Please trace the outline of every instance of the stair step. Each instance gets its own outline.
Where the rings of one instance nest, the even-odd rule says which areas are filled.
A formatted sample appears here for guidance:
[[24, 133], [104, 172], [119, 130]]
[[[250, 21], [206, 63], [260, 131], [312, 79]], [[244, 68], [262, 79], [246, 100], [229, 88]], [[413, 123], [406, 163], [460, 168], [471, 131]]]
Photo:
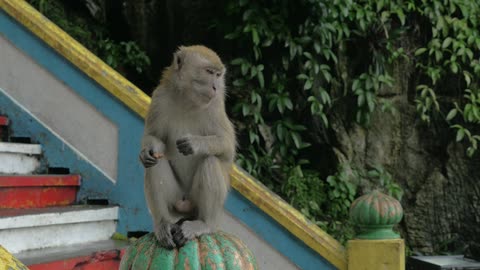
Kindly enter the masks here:
[[110, 238], [115, 231], [118, 217], [118, 207], [114, 206], [106, 206], [74, 205], [76, 206], [57, 207], [33, 209], [0, 209], [0, 244], [13, 253], [18, 253], [23, 251], [35, 249], [69, 245], [105, 240]]
[[51, 206], [63, 206], [73, 204], [76, 198], [76, 194], [82, 178], [78, 175], [0, 175], [0, 208], [39, 208]]
[[12, 143], [10, 142], [0, 142], [0, 173], [7, 174], [30, 174], [36, 170], [40, 165], [38, 157], [42, 152], [41, 145], [37, 144]]
[[32, 155], [40, 155], [42, 150], [41, 145], [37, 144], [14, 143], [9, 142], [0, 142], [0, 152], [5, 153], [23, 154]]
[[128, 241], [110, 240], [101, 241], [74, 245], [34, 250], [22, 252], [14, 255], [23, 263], [28, 266], [30, 270], [72, 270], [81, 265], [83, 270], [117, 270], [119, 266], [120, 260], [128, 246]]

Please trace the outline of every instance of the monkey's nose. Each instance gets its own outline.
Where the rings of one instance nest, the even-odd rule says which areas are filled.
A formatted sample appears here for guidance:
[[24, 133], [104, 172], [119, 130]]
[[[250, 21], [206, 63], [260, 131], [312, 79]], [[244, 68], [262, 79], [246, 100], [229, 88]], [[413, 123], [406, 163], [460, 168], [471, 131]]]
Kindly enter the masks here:
[[216, 90], [216, 86], [214, 84], [212, 87], [215, 92]]

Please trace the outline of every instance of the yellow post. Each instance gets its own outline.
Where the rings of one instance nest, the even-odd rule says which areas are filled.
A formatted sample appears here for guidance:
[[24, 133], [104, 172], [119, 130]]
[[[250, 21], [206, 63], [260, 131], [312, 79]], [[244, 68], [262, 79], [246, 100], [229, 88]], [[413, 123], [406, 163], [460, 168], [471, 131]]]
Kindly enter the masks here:
[[405, 245], [403, 239], [372, 240], [355, 239], [357, 240], [350, 240], [347, 245], [348, 259], [348, 270], [405, 270]]
[[351, 240], [347, 243], [348, 270], [405, 270], [405, 247], [404, 240], [396, 233], [392, 229], [394, 225], [399, 223], [403, 216], [403, 210], [400, 203], [395, 199], [378, 191], [373, 191], [372, 193], [362, 196], [353, 202], [350, 211], [350, 217], [353, 222], [359, 226], [360, 232], [356, 236], [357, 239]]

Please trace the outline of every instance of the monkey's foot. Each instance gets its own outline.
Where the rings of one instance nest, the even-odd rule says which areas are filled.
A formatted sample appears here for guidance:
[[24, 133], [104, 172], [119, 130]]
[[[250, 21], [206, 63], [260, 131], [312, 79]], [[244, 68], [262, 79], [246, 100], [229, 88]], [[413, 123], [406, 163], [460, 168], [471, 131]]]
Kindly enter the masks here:
[[206, 224], [206, 223], [200, 220], [196, 220], [190, 221], [185, 219], [181, 219], [175, 224], [172, 230], [173, 239], [178, 248], [182, 247], [187, 242], [201, 235], [211, 233], [212, 231]]
[[157, 239], [160, 245], [168, 249], [172, 249], [176, 247], [178, 247], [177, 246], [174, 240], [173, 234], [174, 228], [179, 228], [179, 225], [175, 224], [162, 223], [159, 225], [155, 225], [154, 228], [154, 232]]

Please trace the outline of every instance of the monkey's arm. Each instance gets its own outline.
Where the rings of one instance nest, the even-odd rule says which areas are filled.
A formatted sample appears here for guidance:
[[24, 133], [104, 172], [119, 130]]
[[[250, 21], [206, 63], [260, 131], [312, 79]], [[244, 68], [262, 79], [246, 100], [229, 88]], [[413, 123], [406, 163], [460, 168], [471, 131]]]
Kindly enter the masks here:
[[178, 151], [184, 155], [207, 155], [216, 156], [222, 160], [233, 161], [235, 148], [235, 144], [234, 140], [229, 138], [229, 136], [209, 135], [211, 136], [197, 136], [189, 135], [177, 140], [176, 143]]

